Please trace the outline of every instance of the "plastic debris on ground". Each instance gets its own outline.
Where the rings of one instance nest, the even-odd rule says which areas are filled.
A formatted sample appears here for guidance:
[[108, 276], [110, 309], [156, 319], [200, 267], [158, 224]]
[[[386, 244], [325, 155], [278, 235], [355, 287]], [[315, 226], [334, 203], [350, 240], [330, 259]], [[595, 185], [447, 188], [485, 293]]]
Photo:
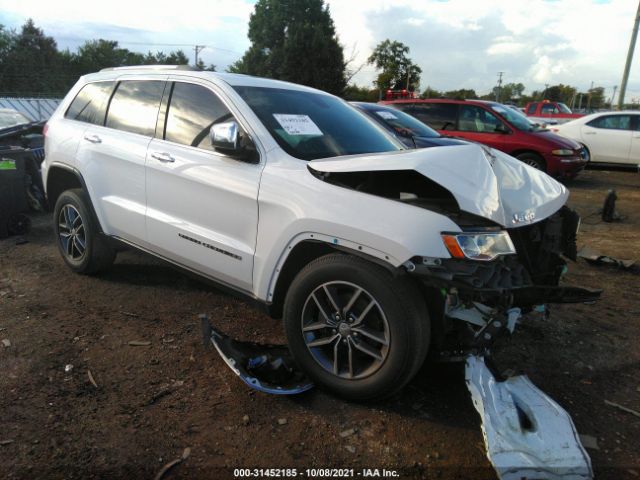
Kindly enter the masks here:
[[588, 246], [584, 246], [577, 254], [578, 257], [582, 258], [592, 265], [610, 266], [626, 270], [636, 274], [640, 274], [640, 265], [634, 260], [619, 259], [601, 254]]
[[558, 480], [591, 480], [593, 476], [590, 458], [582, 445], [572, 420], [568, 413], [553, 400], [540, 390], [525, 376], [517, 376], [501, 381], [495, 378], [482, 357], [469, 356], [466, 363], [465, 379], [475, 407], [481, 417], [483, 434], [488, 457], [501, 480], [541, 479]]
[[296, 365], [287, 347], [283, 345], [266, 345], [249, 342], [242, 342], [231, 338], [216, 329], [211, 325], [207, 315], [200, 315], [205, 345], [211, 342], [226, 363], [236, 375], [249, 386], [261, 392], [286, 395], [301, 393], [311, 389], [314, 385]]

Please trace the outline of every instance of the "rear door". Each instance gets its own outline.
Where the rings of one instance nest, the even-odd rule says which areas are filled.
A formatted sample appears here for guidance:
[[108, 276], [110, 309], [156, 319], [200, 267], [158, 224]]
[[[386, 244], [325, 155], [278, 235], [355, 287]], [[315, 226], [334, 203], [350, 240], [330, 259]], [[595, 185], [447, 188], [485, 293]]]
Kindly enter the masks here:
[[213, 124], [235, 120], [243, 128], [242, 120], [225, 97], [207, 82], [176, 81], [172, 85], [167, 100], [166, 115], [161, 115], [158, 137], [151, 142], [148, 150], [146, 180], [147, 200], [147, 235], [153, 250], [178, 263], [237, 288], [247, 291], [252, 289], [252, 274], [258, 222], [258, 189], [263, 163], [248, 163], [212, 150], [208, 132]]
[[587, 146], [591, 155], [591, 161], [597, 162], [614, 163], [620, 163], [624, 164], [631, 163], [630, 159], [630, 155], [633, 133], [631, 129], [631, 115], [622, 114], [624, 115], [604, 115], [592, 120], [581, 127], [581, 136], [584, 142]]
[[114, 235], [142, 246], [146, 244], [145, 212], [146, 208], [145, 187], [145, 163], [147, 148], [154, 134], [160, 103], [165, 85], [165, 77], [151, 80], [144, 79], [126, 78], [119, 81], [108, 103], [105, 125], [92, 125], [85, 131], [78, 150], [78, 160], [86, 180], [93, 204], [105, 233]]

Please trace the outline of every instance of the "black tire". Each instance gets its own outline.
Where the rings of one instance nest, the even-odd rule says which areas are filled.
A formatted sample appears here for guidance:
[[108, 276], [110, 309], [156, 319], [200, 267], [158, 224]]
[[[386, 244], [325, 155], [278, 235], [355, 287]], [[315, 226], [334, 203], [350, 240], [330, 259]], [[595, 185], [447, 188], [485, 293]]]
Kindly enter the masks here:
[[[112, 265], [116, 256], [116, 252], [110, 245], [107, 238], [102, 235], [91, 208], [88, 196], [82, 189], [74, 189], [63, 192], [59, 197], [55, 205], [53, 218], [56, 244], [65, 262], [74, 272], [82, 274], [93, 274], [105, 269]], [[71, 213], [76, 212], [80, 218], [70, 215], [65, 218], [65, 213]]]
[[[363, 401], [380, 399], [392, 395], [403, 387], [415, 374], [422, 365], [428, 350], [430, 338], [430, 322], [424, 299], [416, 285], [405, 276], [395, 276], [382, 267], [358, 257], [342, 254], [330, 254], [314, 260], [298, 273], [287, 292], [284, 308], [284, 322], [290, 351], [299, 365], [315, 383], [346, 399]], [[303, 332], [303, 321], [308, 329], [315, 319], [322, 319], [318, 300], [311, 304], [312, 293], [323, 292], [322, 285], [328, 285], [335, 295], [335, 304], [342, 313], [338, 328], [322, 327], [310, 334]], [[353, 331], [349, 330], [337, 339], [338, 346], [328, 345], [312, 348], [307, 346], [307, 342], [315, 342], [325, 335], [341, 335], [348, 315], [344, 309], [352, 294], [340, 296], [340, 289], [352, 289], [362, 289], [352, 307], [354, 314]], [[340, 349], [338, 357], [347, 367], [339, 369], [337, 374], [329, 370], [327, 364], [323, 367], [317, 358], [323, 355], [332, 356], [335, 348]], [[375, 330], [367, 322], [376, 322], [380, 325], [386, 324], [388, 328], [379, 327], [383, 332], [375, 331], [379, 338], [385, 336], [387, 344], [377, 343], [362, 333], [362, 324], [369, 334]], [[373, 348], [384, 358], [380, 360], [362, 353], [365, 346]], [[327, 296], [324, 300], [318, 299], [334, 311], [324, 310], [335, 319], [336, 309], [326, 302]], [[373, 365], [366, 369], [356, 364], [357, 357], [365, 366], [368, 358]], [[373, 300], [375, 304], [363, 317], [363, 305], [368, 305]], [[316, 315], [307, 316], [307, 310], [318, 310]], [[360, 316], [365, 319], [359, 327], [355, 326]], [[347, 352], [353, 348], [352, 358]], [[351, 357], [353, 362], [349, 368]]]
[[535, 153], [524, 153], [517, 155], [517, 159], [528, 165], [541, 171], [546, 172], [546, 163], [543, 158], [539, 155]]

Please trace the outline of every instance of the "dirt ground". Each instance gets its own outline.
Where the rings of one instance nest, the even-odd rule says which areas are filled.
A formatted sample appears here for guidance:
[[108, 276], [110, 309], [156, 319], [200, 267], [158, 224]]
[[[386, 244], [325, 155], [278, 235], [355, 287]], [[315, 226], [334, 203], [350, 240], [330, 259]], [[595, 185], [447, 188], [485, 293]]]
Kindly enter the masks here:
[[[253, 310], [242, 302], [186, 277], [149, 256], [130, 251], [121, 253], [111, 271], [96, 277], [77, 276], [65, 267], [54, 245], [49, 215], [38, 215], [27, 243], [16, 245], [16, 238], [0, 240], [0, 339], [8, 339], [10, 346], [0, 345], [0, 478], [153, 478], [163, 466], [190, 448], [190, 456], [166, 474], [165, 478], [233, 478], [233, 468], [353, 468], [357, 478], [364, 468], [396, 469], [403, 477], [496, 479], [483, 447], [479, 420], [464, 384], [462, 367], [453, 365], [428, 365], [400, 395], [377, 405], [350, 404], [316, 389], [295, 397], [270, 396], [250, 390], [232, 373], [214, 350], [204, 350], [197, 313], [207, 312], [215, 325], [235, 337], [270, 342], [283, 341], [282, 323]], [[580, 262], [571, 265], [565, 283], [605, 289], [601, 301], [595, 305], [553, 306], [550, 320], [529, 319], [496, 358], [501, 369], [527, 373], [534, 383], [569, 411], [580, 433], [597, 438], [598, 449], [588, 449], [598, 479], [640, 479], [640, 418], [604, 403], [610, 401], [640, 411], [640, 275]], [[606, 255], [640, 260], [640, 174], [589, 170], [570, 184], [572, 205], [583, 217], [578, 246], [587, 244]], [[597, 213], [609, 188], [618, 190], [618, 211], [627, 217], [620, 223], [602, 224]], [[151, 342], [149, 346], [130, 346], [129, 341]], [[98, 388], [90, 383], [89, 370]]]

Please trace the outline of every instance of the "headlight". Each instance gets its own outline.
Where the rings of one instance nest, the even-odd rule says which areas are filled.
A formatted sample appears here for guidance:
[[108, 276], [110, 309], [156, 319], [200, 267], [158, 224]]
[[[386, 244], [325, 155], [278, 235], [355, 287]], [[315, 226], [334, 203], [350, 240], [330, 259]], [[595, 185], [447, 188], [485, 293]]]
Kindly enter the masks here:
[[495, 233], [472, 233], [442, 234], [442, 239], [450, 254], [455, 258], [465, 258], [482, 261], [491, 261], [500, 255], [515, 254], [515, 248], [508, 233], [504, 231]]
[[552, 150], [552, 154], [559, 156], [569, 156], [576, 155], [575, 151], [570, 149], [555, 149], [557, 150]]

